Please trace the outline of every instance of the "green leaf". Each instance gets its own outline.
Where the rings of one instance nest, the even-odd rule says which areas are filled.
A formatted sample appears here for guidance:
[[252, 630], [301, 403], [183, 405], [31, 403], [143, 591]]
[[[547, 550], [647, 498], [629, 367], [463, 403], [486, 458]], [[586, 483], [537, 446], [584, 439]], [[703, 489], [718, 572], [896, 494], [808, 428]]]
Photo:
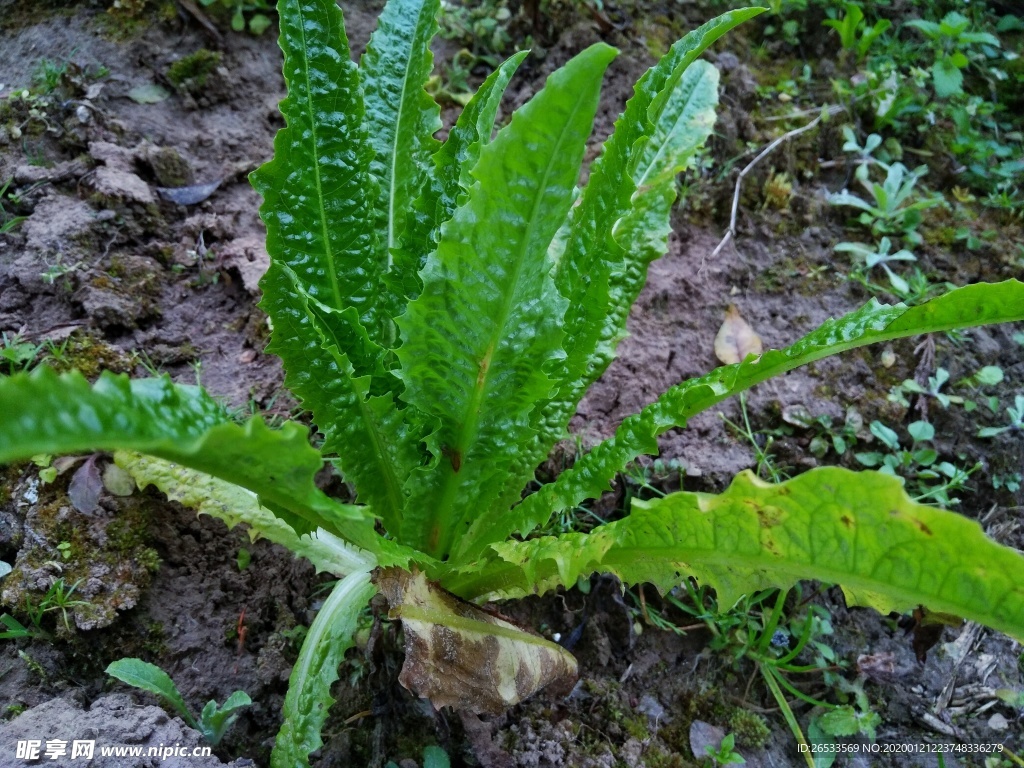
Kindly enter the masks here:
[[754, 360], [719, 368], [708, 374], [673, 387], [639, 413], [624, 419], [613, 437], [592, 449], [556, 480], [525, 499], [511, 518], [503, 518], [501, 531], [487, 534], [491, 540], [498, 540], [517, 530], [524, 534], [546, 521], [554, 511], [570, 508], [609, 489], [609, 481], [627, 464], [641, 454], [658, 454], [657, 437], [672, 427], [684, 426], [690, 417], [760, 382], [828, 356], [871, 343], [920, 334], [1024, 319], [1024, 283], [1011, 279], [1002, 283], [973, 285], [955, 289], [941, 297], [915, 307], [881, 305], [875, 299], [851, 314], [829, 321], [788, 348], [768, 351]]
[[[293, 269], [305, 291], [325, 305], [338, 309], [355, 306], [372, 339], [377, 337], [376, 311], [380, 277], [384, 263], [378, 247], [371, 213], [377, 190], [368, 172], [372, 154], [363, 120], [364, 109], [358, 71], [351, 57], [341, 11], [335, 4], [314, 0], [281, 0], [280, 7], [280, 45], [284, 53], [284, 73], [289, 96], [279, 104], [287, 124], [275, 137], [274, 158], [251, 175], [252, 184], [265, 199], [259, 213], [268, 227], [267, 248], [272, 259]], [[278, 346], [287, 366], [301, 369], [301, 354], [289, 354], [282, 339]], [[268, 311], [275, 324], [275, 341], [279, 341], [276, 316]]]
[[[1024, 556], [987, 538], [978, 523], [955, 513], [915, 503], [907, 497], [899, 480], [883, 474], [828, 467], [811, 471], [779, 485], [768, 484], [745, 471], [720, 495], [679, 492], [653, 501], [635, 502], [628, 518], [598, 528], [588, 536], [565, 540], [561, 556], [587, 561], [572, 565], [583, 574], [595, 571], [614, 573], [627, 583], [650, 582], [665, 592], [689, 575], [716, 588], [720, 605], [731, 606], [744, 594], [768, 587], [788, 588], [798, 580], [809, 579], [842, 584], [854, 602], [884, 611], [908, 610], [922, 604], [932, 610], [971, 619], [1018, 638], [1024, 637]], [[520, 596], [533, 590], [514, 557], [506, 570], [495, 560], [447, 579], [443, 585], [470, 599]], [[520, 547], [537, 553], [539, 545], [530, 541], [520, 544], [511, 543], [496, 552], [505, 560]], [[534, 565], [542, 577], [560, 568], [550, 557]], [[586, 540], [593, 536], [602, 540], [599, 548]], [[607, 547], [598, 559], [593, 553]]]
[[[490, 143], [497, 111], [508, 83], [528, 52], [522, 51], [509, 58], [497, 69], [489, 75], [460, 114], [444, 143], [432, 158], [433, 172], [429, 175], [428, 186], [417, 201], [404, 247], [395, 256], [395, 272], [402, 282], [393, 281], [392, 289], [403, 296], [414, 299], [419, 293], [422, 286], [418, 273], [425, 264], [427, 255], [437, 246], [441, 225], [452, 217], [458, 205], [468, 192], [473, 180], [471, 173], [484, 146]], [[406, 266], [398, 263], [404, 258]]]
[[236, 720], [242, 709], [251, 705], [252, 701], [248, 694], [239, 690], [232, 693], [221, 707], [213, 700], [208, 701], [200, 714], [199, 723], [201, 731], [208, 742], [215, 746], [221, 741], [224, 735]]
[[200, 730], [196, 720], [189, 711], [175, 684], [163, 669], [137, 658], [124, 658], [111, 663], [105, 670], [107, 674], [129, 685], [157, 695], [165, 699], [191, 728]]
[[[304, 367], [297, 371], [286, 364], [286, 384], [307, 403], [312, 403], [314, 420], [325, 436], [323, 452], [336, 455], [346, 479], [354, 485], [361, 501], [370, 505], [392, 535], [399, 534], [405, 498], [402, 482], [420, 463], [418, 445], [423, 436], [410, 425], [413, 408], [404, 413], [397, 409], [391, 390], [402, 387], [382, 366], [383, 350], [372, 342], [357, 321], [354, 308], [337, 311], [306, 295], [291, 271], [273, 262], [263, 280], [264, 304], [276, 309], [275, 329], [294, 339], [301, 339], [308, 353], [303, 356]], [[281, 346], [275, 342], [270, 348], [274, 352]]]
[[356, 546], [321, 528], [301, 536], [279, 516], [261, 505], [254, 494], [236, 485], [170, 461], [119, 450], [115, 455], [116, 464], [129, 472], [141, 489], [152, 484], [171, 499], [195, 511], [221, 520], [230, 528], [240, 524], [248, 525], [250, 542], [263, 538], [283, 546], [295, 555], [310, 560], [318, 572], [325, 571], [339, 577], [360, 570], [368, 570], [379, 564], [399, 564], [408, 567], [412, 553], [382, 538], [369, 527], [363, 531], [353, 525], [345, 525], [345, 537], [358, 541], [363, 547]]
[[[327, 438], [338, 425], [325, 374], [335, 363], [309, 319], [304, 294], [335, 310], [346, 311], [352, 338], [380, 339], [385, 321], [379, 316], [378, 293], [386, 259], [376, 238], [372, 205], [378, 194], [369, 170], [372, 154], [363, 120], [363, 102], [357, 68], [351, 60], [341, 12], [334, 4], [311, 0], [282, 0], [280, 11], [280, 44], [285, 55], [284, 70], [289, 96], [279, 105], [288, 125], [276, 135], [274, 159], [252, 174], [251, 181], [264, 198], [261, 215], [268, 229], [267, 246], [272, 265], [261, 283], [263, 298], [260, 306], [270, 317], [274, 329], [269, 351], [281, 356], [288, 374], [286, 382], [312, 412]], [[356, 375], [366, 375], [378, 367], [372, 360]]]
[[376, 204], [379, 231], [385, 234], [382, 239], [389, 255], [398, 247], [409, 209], [425, 184], [429, 157], [437, 150], [438, 143], [432, 136], [441, 126], [439, 105], [423, 90], [434, 65], [429, 43], [438, 30], [437, 17], [440, 0], [390, 0], [380, 15], [377, 28], [371, 36], [360, 66], [365, 96], [366, 122], [369, 132], [368, 139], [374, 153], [371, 171], [379, 183], [379, 195]]
[[39, 453], [65, 453], [126, 449], [147, 453], [214, 476], [256, 492], [265, 506], [290, 513], [289, 522], [303, 534], [319, 526], [336, 532], [343, 521], [363, 520], [366, 509], [339, 504], [322, 493], [312, 481], [324, 464], [321, 455], [309, 445], [306, 426], [289, 421], [279, 430], [270, 430], [258, 417], [242, 425], [230, 423], [221, 406], [199, 388], [174, 384], [167, 378], [135, 380], [105, 372], [92, 387], [77, 371], [59, 376], [44, 365], [31, 373], [0, 379], [0, 463], [28, 458]]
[[906, 22], [906, 26], [918, 29], [930, 39], [936, 39], [943, 34], [939, 24], [935, 22], [924, 20], [915, 19]]
[[[707, 47], [738, 24], [763, 12], [762, 8], [733, 10], [699, 27], [674, 44], [668, 53], [637, 82], [634, 93], [597, 161], [593, 165], [578, 208], [573, 212], [572, 231], [555, 277], [561, 292], [572, 301], [566, 319], [568, 359], [565, 364], [566, 384], [558, 399], [574, 407], [585, 388], [599, 377], [612, 358], [628, 311], [645, 279], [647, 264], [662, 253], [631, 253], [635, 241], [617, 232], [624, 218], [643, 219], [652, 203], [662, 214], [668, 179], [681, 169], [703, 141], [715, 85], [706, 67], [690, 73], [690, 66]], [[651, 222], [662, 232], [668, 224], [651, 211]]]
[[548, 247], [569, 208], [597, 104], [602, 74], [616, 52], [608, 46], [596, 43], [549, 77], [544, 89], [514, 115], [511, 123], [482, 152], [473, 172], [475, 182], [466, 200], [442, 229], [440, 242], [421, 273], [423, 291], [398, 321], [405, 342], [398, 351], [406, 390], [401, 398], [441, 422], [431, 447], [438, 462], [415, 477], [402, 532], [403, 541], [433, 555], [447, 553], [454, 536], [464, 533], [463, 517], [472, 510], [484, 508], [500, 489], [496, 481], [530, 435], [529, 410], [551, 390], [545, 366], [561, 354], [561, 318], [566, 308], [552, 281]]
[[932, 69], [932, 80], [937, 97], [946, 98], [962, 92], [962, 88], [964, 76], [960, 69], [950, 57], [943, 57], [935, 60]]
[[291, 674], [283, 712], [284, 720], [271, 757], [271, 768], [309, 768], [308, 755], [322, 745], [320, 731], [333, 701], [329, 690], [338, 677], [338, 668], [346, 652], [352, 645], [360, 613], [376, 591], [367, 572], [355, 572], [338, 582], [318, 613], [307, 634]]
[[441, 747], [431, 745], [424, 748], [423, 757], [423, 768], [450, 768], [450, 760], [448, 754]]
[[[708, 65], [691, 66], [708, 45], [745, 20], [764, 11], [754, 8], [729, 12], [698, 28], [676, 43], [662, 59], [642, 77], [598, 160], [593, 164], [579, 204], [573, 211], [564, 251], [558, 261], [555, 276], [558, 291], [570, 301], [564, 320], [566, 357], [553, 374], [560, 386], [551, 398], [538, 404], [530, 420], [538, 433], [520, 457], [492, 511], [475, 526], [490, 525], [518, 499], [522, 489], [555, 442], [565, 434], [566, 426], [584, 392], [607, 368], [624, 333], [626, 316], [645, 280], [649, 262], [664, 254], [669, 226], [669, 209], [675, 197], [674, 176], [690, 159], [711, 130], [718, 72]], [[477, 549], [504, 536], [475, 530], [466, 538]]]

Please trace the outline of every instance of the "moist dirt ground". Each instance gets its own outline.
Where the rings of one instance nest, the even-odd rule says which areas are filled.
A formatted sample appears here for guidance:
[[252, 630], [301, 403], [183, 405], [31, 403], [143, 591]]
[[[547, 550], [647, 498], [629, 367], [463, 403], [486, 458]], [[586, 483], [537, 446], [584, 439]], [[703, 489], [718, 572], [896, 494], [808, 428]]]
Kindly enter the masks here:
[[[0, 239], [0, 330], [58, 368], [169, 374], [176, 382], [201, 383], [233, 408], [281, 417], [301, 413], [283, 387], [280, 363], [264, 353], [269, 334], [256, 287], [267, 261], [256, 196], [245, 175], [270, 157], [284, 89], [273, 27], [260, 37], [232, 32], [222, 17], [206, 28], [180, 3], [156, 3], [139, 18], [117, 15], [103, 3], [0, 2], [0, 182], [5, 215], [26, 217]], [[0, 640], [0, 766], [14, 766], [17, 740], [95, 738], [99, 744], [198, 745], [200, 737], [152, 696], [117, 683], [103, 673], [110, 661], [135, 656], [157, 663], [174, 679], [193, 712], [240, 689], [254, 700], [209, 758], [95, 758], [93, 765], [267, 766], [291, 666], [328, 581], [287, 552], [169, 502], [151, 489], [121, 496], [104, 491], [84, 512], [71, 498], [81, 462], [45, 484], [33, 463], [0, 469], [0, 558], [16, 567], [0, 584], [4, 610], [30, 625], [24, 607], [41, 602], [56, 580], [77, 589], [62, 605], [51, 599], [33, 637]], [[455, 766], [691, 766], [728, 731], [749, 766], [802, 766], [795, 738], [752, 663], [715, 650], [711, 635], [687, 616], [650, 589], [624, 593], [613, 579], [594, 577], [586, 592], [576, 589], [501, 607], [503, 611], [548, 636], [573, 637], [582, 680], [567, 700], [535, 699], [489, 720], [435, 711], [398, 686], [401, 646], [397, 628], [383, 621], [369, 650], [353, 649], [341, 670], [334, 706], [313, 766], [418, 766], [426, 745], [441, 745]], [[667, 257], [653, 264], [616, 362], [585, 398], [571, 427], [584, 447], [611, 434], [618, 422], [676, 382], [715, 367], [714, 338], [731, 303], [770, 347], [780, 347], [869, 299], [831, 248], [844, 237], [844, 217], [826, 199], [846, 183], [838, 129], [827, 124], [782, 147], [745, 179], [736, 240], [712, 256], [727, 226], [735, 173], [689, 181]], [[818, 432], [792, 423], [796, 408], [841, 424], [849, 408], [901, 430], [928, 406], [940, 456], [976, 470], [958, 508], [1003, 542], [1021, 547], [1021, 493], [993, 487], [992, 478], [1021, 470], [1021, 434], [977, 441], [972, 416], [925, 399], [908, 407], [887, 399], [891, 387], [910, 377], [924, 382], [941, 365], [957, 381], [988, 364], [1002, 367], [1004, 381], [981, 392], [1010, 404], [1024, 381], [1024, 355], [1009, 326], [856, 351], [756, 387], [741, 404], [731, 400], [662, 437], [660, 460], [642, 462], [578, 520], [618, 515], [628, 497], [670, 490], [721, 491], [736, 472], [757, 466], [761, 450], [787, 475], [827, 462], [854, 466], [850, 455], [815, 458], [811, 444]], [[834, 652], [835, 671], [793, 680], [806, 693], [839, 703], [846, 695], [834, 677], [860, 683], [880, 721], [875, 744], [912, 746], [1001, 744], [1021, 752], [1021, 714], [995, 697], [997, 688], [1022, 689], [1021, 646], [1000, 634], [969, 625], [947, 627], [920, 662], [905, 621], [846, 606], [839, 589], [805, 584], [795, 613], [816, 605], [833, 630], [817, 638]], [[547, 28], [505, 99], [505, 115], [528, 98], [555, 67], [602, 38], [623, 51], [608, 75], [594, 140], [605, 137], [660, 40], [673, 40], [708, 15], [693, 5], [623, 6], [597, 14], [570, 13], [557, 36]], [[722, 106], [709, 157], [738, 168], [775, 135], [759, 117], [761, 73], [749, 55], [753, 30], [742, 30], [716, 46], [708, 57], [722, 71]], [[1020, 222], [992, 219], [999, 235], [974, 252], [926, 244], [919, 257], [934, 278], [957, 284], [1019, 276]], [[981, 754], [871, 754], [867, 737], [857, 736], [836, 766], [982, 766]], [[362, 50], [380, 9], [375, 3], [346, 2], [346, 20], [354, 49]], [[764, 195], [765, 182], [781, 171], [794, 181], [780, 206]], [[576, 449], [567, 443], [541, 468], [540, 480], [555, 474]], [[62, 68], [52, 90], [42, 94], [37, 76], [44, 60]], [[174, 63], [203, 50], [197, 71], [168, 77]], [[795, 714], [806, 729], [811, 707], [796, 701]], [[451, 57], [459, 46], [441, 40], [437, 58]], [[727, 424], [747, 417], [751, 439]], [[90, 460], [97, 474], [110, 462], [102, 456]]]

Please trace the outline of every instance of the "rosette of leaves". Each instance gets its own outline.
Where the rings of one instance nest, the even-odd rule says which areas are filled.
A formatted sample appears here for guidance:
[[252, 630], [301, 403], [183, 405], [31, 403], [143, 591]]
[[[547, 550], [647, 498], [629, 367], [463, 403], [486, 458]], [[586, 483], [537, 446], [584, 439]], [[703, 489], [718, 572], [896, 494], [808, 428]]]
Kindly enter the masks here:
[[[261, 306], [274, 324], [270, 350], [284, 361], [287, 385], [304, 402], [323, 437], [322, 450], [311, 448], [307, 425], [291, 421], [272, 431], [258, 417], [240, 426], [202, 389], [104, 374], [92, 387], [78, 374], [58, 376], [46, 368], [0, 380], [0, 462], [49, 453], [110, 449], [141, 485], [154, 484], [174, 499], [287, 546], [341, 579], [314, 620], [294, 668], [272, 764], [294, 768], [317, 748], [338, 666], [354, 635], [359, 611], [378, 589], [405, 628], [407, 659], [401, 680], [436, 703], [490, 712], [512, 705], [545, 685], [565, 686], [575, 674], [575, 660], [554, 644], [476, 607], [483, 601], [541, 593], [599, 571], [668, 589], [693, 576], [718, 590], [719, 605], [730, 605], [746, 592], [812, 578], [843, 584], [851, 601], [888, 610], [924, 605], [1024, 637], [1024, 557], [988, 539], [974, 521], [910, 501], [895, 477], [823, 467], [776, 486], [742, 473], [722, 495], [683, 492], [633, 506], [631, 515], [586, 534], [531, 537], [554, 513], [604, 493], [617, 472], [640, 455], [657, 453], [657, 436], [758, 382], [835, 353], [880, 340], [1024, 318], [1024, 285], [1016, 281], [964, 287], [919, 307], [870, 303], [848, 316], [834, 319], [786, 349], [765, 352], [670, 388], [554, 481], [523, 498], [538, 465], [562, 436], [580, 398], [611, 362], [650, 262], [665, 253], [677, 176], [709, 134], [715, 119], [717, 72], [697, 57], [713, 41], [761, 9], [732, 10], [688, 34], [642, 77], [581, 190], [576, 188], [604, 73], [616, 51], [598, 43], [571, 60], [495, 134], [498, 102], [525, 54], [514, 55], [487, 78], [441, 144], [439, 110], [423, 89], [433, 67], [429, 43], [437, 29], [438, 0], [391, 0], [359, 64], [352, 61], [340, 11], [332, 0], [280, 0], [279, 8], [288, 92], [273, 160], [254, 174], [271, 255]], [[331, 499], [312, 482], [328, 459], [358, 492], [356, 505]]]

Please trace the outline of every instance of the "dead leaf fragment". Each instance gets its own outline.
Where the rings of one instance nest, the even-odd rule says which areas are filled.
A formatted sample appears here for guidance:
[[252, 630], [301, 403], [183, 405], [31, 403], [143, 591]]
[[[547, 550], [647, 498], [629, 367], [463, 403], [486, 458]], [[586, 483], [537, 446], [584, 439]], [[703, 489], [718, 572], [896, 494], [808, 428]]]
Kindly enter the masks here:
[[165, 88], [157, 84], [150, 83], [137, 86], [131, 89], [127, 94], [129, 98], [139, 104], [154, 104], [159, 103], [165, 100], [170, 96], [170, 92]]
[[114, 495], [124, 497], [132, 495], [136, 487], [134, 480], [128, 472], [115, 464], [113, 463], [107, 465], [103, 472], [102, 479], [103, 485], [107, 491]]
[[80, 512], [87, 515], [94, 513], [98, 507], [100, 495], [103, 489], [103, 484], [97, 462], [98, 455], [92, 455], [74, 473], [68, 487], [68, 496], [75, 508]]
[[390, 605], [389, 617], [401, 619], [405, 637], [405, 660], [399, 680], [406, 688], [427, 699], [438, 709], [444, 706], [477, 714], [497, 715], [546, 687], [553, 693], [568, 694], [577, 678], [576, 659], [560, 646], [461, 600], [428, 580], [424, 574], [386, 567], [375, 572], [373, 580]]
[[725, 319], [715, 339], [714, 350], [717, 357], [723, 364], [733, 364], [742, 362], [748, 355], [760, 355], [763, 349], [762, 342], [760, 338], [743, 318], [734, 304], [730, 304], [726, 311]]

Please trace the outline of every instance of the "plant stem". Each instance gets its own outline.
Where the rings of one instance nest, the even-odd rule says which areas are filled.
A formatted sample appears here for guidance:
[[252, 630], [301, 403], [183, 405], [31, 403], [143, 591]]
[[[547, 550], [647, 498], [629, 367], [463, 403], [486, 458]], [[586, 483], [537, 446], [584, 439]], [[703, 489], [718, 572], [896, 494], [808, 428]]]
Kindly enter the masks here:
[[767, 685], [779, 705], [785, 719], [798, 743], [807, 764], [809, 768], [815, 768], [815, 763], [810, 748], [793, 712], [779, 687], [774, 671], [764, 664], [759, 663], [758, 666]]

